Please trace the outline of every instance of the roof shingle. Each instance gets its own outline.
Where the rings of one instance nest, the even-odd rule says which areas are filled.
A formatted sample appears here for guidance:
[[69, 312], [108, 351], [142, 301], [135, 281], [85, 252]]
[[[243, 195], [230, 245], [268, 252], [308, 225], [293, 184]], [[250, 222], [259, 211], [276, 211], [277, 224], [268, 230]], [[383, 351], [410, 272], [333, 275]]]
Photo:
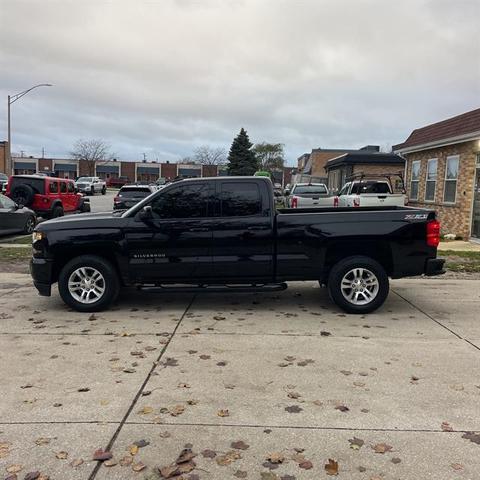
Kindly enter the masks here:
[[413, 130], [404, 143], [396, 145], [392, 148], [395, 150], [429, 143], [480, 131], [480, 108], [479, 108], [445, 120], [417, 129]]

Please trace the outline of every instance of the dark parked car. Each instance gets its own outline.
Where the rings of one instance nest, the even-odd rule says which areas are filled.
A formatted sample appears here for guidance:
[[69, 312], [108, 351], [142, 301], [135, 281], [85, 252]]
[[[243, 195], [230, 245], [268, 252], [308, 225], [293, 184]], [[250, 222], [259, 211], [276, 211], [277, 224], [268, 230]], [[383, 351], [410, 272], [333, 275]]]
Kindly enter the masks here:
[[361, 314], [371, 312], [383, 304], [389, 293], [389, 279], [423, 274], [436, 275], [443, 273], [444, 260], [436, 258], [440, 234], [440, 225], [433, 210], [403, 207], [384, 207], [308, 209], [275, 209], [272, 182], [265, 177], [219, 177], [178, 181], [160, 190], [126, 211], [83, 215], [55, 219], [40, 224], [34, 233], [31, 271], [35, 285], [41, 295], [50, 296], [52, 283], [58, 282], [60, 295], [66, 304], [79, 311], [96, 311], [107, 307], [117, 298], [121, 286], [133, 285], [154, 291], [181, 290], [178, 284], [190, 284], [185, 291], [204, 291], [220, 289], [224, 291], [279, 290], [286, 288], [286, 281], [315, 280], [327, 285], [332, 300], [346, 311]]
[[156, 186], [150, 185], [128, 185], [121, 187], [118, 193], [114, 198], [114, 210], [127, 209], [133, 206], [157, 190]]
[[33, 231], [37, 222], [35, 213], [28, 208], [17, 204], [9, 198], [4, 195], [0, 194], [0, 235], [4, 235], [13, 233], [22, 232], [26, 234], [31, 234]]

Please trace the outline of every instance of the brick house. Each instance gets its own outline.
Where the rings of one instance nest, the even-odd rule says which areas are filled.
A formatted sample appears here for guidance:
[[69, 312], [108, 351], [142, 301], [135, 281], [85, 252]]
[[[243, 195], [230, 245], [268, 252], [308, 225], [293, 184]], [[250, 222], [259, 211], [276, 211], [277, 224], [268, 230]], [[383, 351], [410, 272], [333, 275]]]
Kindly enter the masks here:
[[372, 151], [363, 150], [350, 153], [346, 153], [329, 160], [326, 164], [325, 169], [327, 173], [327, 184], [330, 192], [334, 194], [339, 192], [350, 176], [362, 173], [367, 175], [372, 174], [377, 175], [392, 174], [391, 180], [395, 191], [400, 191], [403, 189], [404, 159], [398, 155], [390, 153], [381, 153], [377, 151]]
[[471, 237], [480, 238], [480, 108], [472, 111], [414, 130], [404, 142], [393, 147], [394, 152], [402, 155], [406, 159], [405, 172], [409, 205], [435, 209], [441, 222], [443, 234], [454, 234], [465, 239]]

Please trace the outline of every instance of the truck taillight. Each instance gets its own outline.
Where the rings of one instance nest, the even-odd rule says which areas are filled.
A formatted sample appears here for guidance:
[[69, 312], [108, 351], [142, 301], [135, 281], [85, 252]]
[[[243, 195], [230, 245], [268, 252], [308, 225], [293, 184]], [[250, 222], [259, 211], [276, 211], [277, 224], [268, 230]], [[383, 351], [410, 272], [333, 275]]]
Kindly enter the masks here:
[[298, 197], [293, 196], [291, 202], [291, 208], [297, 208], [298, 204]]
[[339, 199], [337, 195], [335, 198], [334, 196], [333, 205], [334, 207], [338, 207], [339, 205]]
[[360, 207], [360, 197], [357, 197], [353, 199], [353, 206], [356, 207]]
[[440, 222], [437, 220], [432, 220], [427, 223], [426, 234], [426, 241], [428, 246], [434, 247], [438, 247], [440, 240]]

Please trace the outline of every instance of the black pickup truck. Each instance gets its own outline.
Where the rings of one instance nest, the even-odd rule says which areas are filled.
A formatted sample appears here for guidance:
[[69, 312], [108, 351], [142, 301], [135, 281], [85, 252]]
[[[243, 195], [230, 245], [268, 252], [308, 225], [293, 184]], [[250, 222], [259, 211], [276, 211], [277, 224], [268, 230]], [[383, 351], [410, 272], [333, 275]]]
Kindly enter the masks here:
[[272, 182], [265, 177], [221, 177], [186, 180], [176, 182], [153, 194], [126, 211], [69, 216], [51, 220], [38, 225], [33, 235], [33, 257], [31, 261], [31, 273], [36, 287], [41, 295], [50, 296], [52, 283], [58, 282], [59, 291], [64, 302], [78, 311], [91, 312], [106, 308], [115, 300], [122, 286], [130, 286], [157, 291], [186, 290], [190, 291], [272, 289], [284, 289], [287, 281], [316, 280], [327, 286], [331, 299], [349, 313], [368, 313], [382, 305], [389, 292], [389, 279], [423, 274], [434, 275], [443, 273], [443, 260], [436, 258], [440, 227], [433, 211], [403, 207], [332, 208], [321, 209], [275, 209]]

